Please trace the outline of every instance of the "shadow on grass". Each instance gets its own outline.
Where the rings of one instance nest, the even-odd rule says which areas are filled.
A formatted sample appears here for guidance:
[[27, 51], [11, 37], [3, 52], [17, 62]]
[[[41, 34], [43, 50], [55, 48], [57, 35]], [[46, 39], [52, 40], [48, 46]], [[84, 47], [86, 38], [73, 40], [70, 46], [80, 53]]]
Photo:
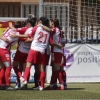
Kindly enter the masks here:
[[84, 90], [86, 88], [68, 88], [65, 90]]
[[[69, 88], [65, 89], [66, 91], [69, 90], [84, 90], [86, 88]], [[29, 88], [25, 90], [27, 90], [37, 91], [39, 90], [34, 90], [33, 88]], [[48, 91], [52, 91], [52, 90], [44, 88], [44, 90]], [[52, 89], [55, 90], [60, 90], [58, 89]], [[20, 90], [24, 90], [26, 89], [22, 89]]]

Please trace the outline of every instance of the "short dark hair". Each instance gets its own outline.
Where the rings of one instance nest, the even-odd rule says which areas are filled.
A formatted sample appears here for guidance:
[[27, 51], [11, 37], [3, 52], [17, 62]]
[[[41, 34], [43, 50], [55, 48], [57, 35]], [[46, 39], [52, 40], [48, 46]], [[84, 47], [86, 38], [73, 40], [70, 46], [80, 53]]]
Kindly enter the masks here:
[[40, 19], [43, 25], [47, 26], [48, 28], [49, 26], [49, 19], [48, 19], [45, 17], [40, 17]]
[[33, 19], [28, 19], [27, 22], [29, 22], [31, 25], [32, 26], [34, 27], [36, 23], [36, 18], [31, 18]]
[[22, 21], [17, 21], [14, 26], [16, 28], [21, 28], [22, 27], [21, 22]]

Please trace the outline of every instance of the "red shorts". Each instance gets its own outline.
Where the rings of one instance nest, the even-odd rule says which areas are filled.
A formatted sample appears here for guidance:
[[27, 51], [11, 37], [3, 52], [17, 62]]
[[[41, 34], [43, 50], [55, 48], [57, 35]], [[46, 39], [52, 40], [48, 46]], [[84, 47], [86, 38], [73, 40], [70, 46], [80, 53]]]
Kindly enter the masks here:
[[54, 63], [61, 63], [63, 55], [64, 54], [57, 52], [55, 52], [51, 54], [51, 64]]
[[63, 56], [60, 66], [66, 66], [66, 58], [67, 57]]
[[8, 49], [6, 49], [0, 48], [0, 62], [2, 62], [11, 61], [11, 57], [9, 52]]
[[26, 63], [26, 61], [28, 54], [26, 53], [20, 52], [22, 51], [17, 50], [15, 54], [14, 61], [25, 63]]
[[45, 58], [46, 58], [45, 54], [42, 54], [42, 53], [35, 50], [30, 50], [28, 54], [27, 61], [28, 62], [35, 64], [41, 64], [46, 65], [46, 63]]

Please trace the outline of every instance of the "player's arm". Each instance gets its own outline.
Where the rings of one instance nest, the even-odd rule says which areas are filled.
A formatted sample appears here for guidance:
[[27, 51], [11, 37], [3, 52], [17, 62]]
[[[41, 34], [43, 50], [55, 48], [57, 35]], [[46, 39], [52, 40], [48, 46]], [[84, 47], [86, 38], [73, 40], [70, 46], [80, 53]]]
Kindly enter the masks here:
[[55, 46], [60, 49], [62, 49], [63, 45], [62, 47], [62, 44], [58, 44], [53, 41], [53, 35], [55, 34], [55, 30], [54, 28], [51, 32], [49, 40], [49, 42], [51, 46]]
[[65, 31], [61, 30], [61, 43], [63, 47], [65, 47], [66, 41], [65, 37], [64, 36], [64, 32]]
[[63, 47], [65, 47], [66, 41], [66, 39], [64, 38], [62, 38], [61, 43]]
[[14, 27], [12, 24], [9, 24], [9, 29], [10, 27], [13, 31], [18, 32], [21, 34], [24, 34], [27, 29], [27, 27], [15, 28]]
[[51, 29], [46, 26], [43, 25], [42, 28], [47, 31], [50, 32], [51, 32]]
[[62, 44], [56, 44], [54, 41], [51, 45], [55, 46], [60, 49], [64, 48], [63, 47]]
[[33, 38], [27, 38], [25, 42], [32, 42], [33, 40]]
[[14, 38], [28, 38], [28, 35], [26, 34], [23, 35], [19, 34], [12, 34], [11, 37]]
[[29, 38], [27, 37], [32, 38], [35, 32], [37, 27], [36, 28], [34, 27], [32, 31], [28, 34], [12, 34], [11, 37], [14, 38]]
[[43, 28], [43, 29], [49, 32], [51, 32], [51, 29], [48, 27], [41, 24], [37, 25]]
[[52, 46], [56, 46], [57, 48], [62, 49], [63, 48], [62, 44], [58, 44], [54, 42], [51, 36], [50, 36], [49, 40], [49, 44]]
[[27, 42], [32, 42], [33, 38], [19, 38], [20, 41]]
[[0, 35], [0, 39], [4, 41], [5, 42], [9, 43], [8, 39], [1, 36]]
[[62, 44], [56, 44], [54, 41], [51, 45], [51, 46], [55, 46], [60, 49], [64, 48], [63, 47]]

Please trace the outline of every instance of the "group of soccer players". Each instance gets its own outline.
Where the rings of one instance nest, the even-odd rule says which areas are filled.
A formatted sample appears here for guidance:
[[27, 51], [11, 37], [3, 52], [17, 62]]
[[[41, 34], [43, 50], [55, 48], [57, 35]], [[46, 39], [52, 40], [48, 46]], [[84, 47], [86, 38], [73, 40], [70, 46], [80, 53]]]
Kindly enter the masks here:
[[[67, 88], [66, 79], [66, 73], [64, 70], [63, 66], [67, 65], [66, 64], [66, 59], [64, 53], [65, 40], [64, 36], [64, 32], [60, 30], [59, 20], [55, 18], [56, 19], [50, 19], [50, 20], [45, 17], [41, 17], [38, 21], [33, 15], [30, 15], [28, 19], [26, 20], [24, 25], [20, 22], [15, 23], [15, 25], [9, 24], [9, 27], [3, 32], [1, 37], [0, 38], [0, 82], [0, 88], [1, 90], [5, 89], [8, 90], [23, 89], [27, 89], [27, 86], [30, 75], [30, 69], [32, 65], [34, 65], [35, 71], [34, 75], [35, 87], [32, 88], [34, 89], [43, 90], [46, 88], [44, 88], [46, 73], [46, 67], [51, 61], [50, 65], [52, 68], [52, 72], [50, 84], [46, 89], [52, 89], [56, 89], [63, 90]], [[10, 81], [10, 73], [12, 66], [17, 76], [16, 85], [15, 89], [11, 86]], [[11, 46], [16, 44], [17, 42], [17, 50], [14, 59], [13, 66], [11, 63], [10, 48]], [[59, 82], [59, 88], [57, 85], [57, 78]], [[51, 55], [51, 59], [49, 61], [49, 59]]]

